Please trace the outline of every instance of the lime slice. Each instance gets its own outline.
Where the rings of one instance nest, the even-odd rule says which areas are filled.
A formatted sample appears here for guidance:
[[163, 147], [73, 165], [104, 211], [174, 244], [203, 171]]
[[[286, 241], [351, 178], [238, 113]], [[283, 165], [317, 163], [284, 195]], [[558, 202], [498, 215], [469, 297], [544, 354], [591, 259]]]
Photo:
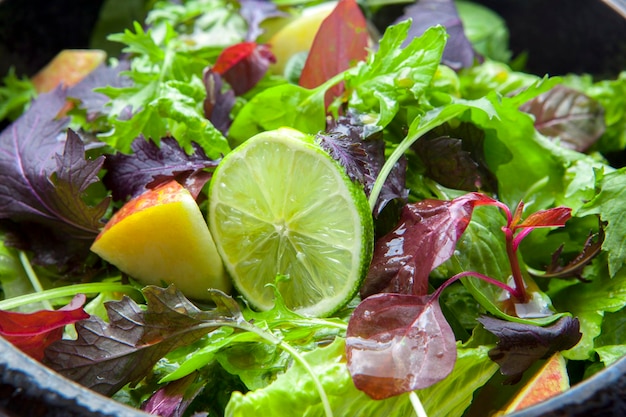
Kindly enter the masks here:
[[274, 304], [274, 289], [267, 285], [275, 283], [277, 274], [287, 275], [289, 279], [279, 281], [277, 285], [287, 307], [304, 315], [322, 316], [331, 314], [346, 304], [355, 294], [369, 266], [373, 243], [373, 224], [366, 197], [362, 188], [350, 180], [343, 168], [313, 141], [313, 137], [288, 128], [259, 133], [227, 155], [215, 171], [209, 190], [209, 225], [218, 250], [237, 289], [253, 307], [263, 310], [270, 309]]

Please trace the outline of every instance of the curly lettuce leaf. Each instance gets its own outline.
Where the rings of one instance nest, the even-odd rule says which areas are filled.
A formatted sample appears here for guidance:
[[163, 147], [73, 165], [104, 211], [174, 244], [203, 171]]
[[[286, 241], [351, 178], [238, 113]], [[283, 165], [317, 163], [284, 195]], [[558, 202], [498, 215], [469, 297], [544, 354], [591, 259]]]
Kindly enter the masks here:
[[209, 62], [199, 58], [182, 42], [174, 28], [168, 24], [163, 24], [161, 33], [155, 33], [156, 29], [146, 31], [136, 22], [134, 31], [128, 30], [121, 34], [111, 35], [109, 39], [126, 45], [124, 51], [132, 57], [130, 70], [121, 73], [132, 81], [132, 85], [119, 87], [109, 86], [97, 89], [97, 92], [107, 95], [111, 99], [108, 110], [108, 117], [112, 130], [105, 134], [101, 135], [101, 139], [119, 151], [128, 153], [135, 138], [140, 135], [158, 142], [162, 137], [173, 136], [186, 151], [191, 152], [192, 141], [198, 143], [210, 157], [216, 158], [229, 151], [229, 147], [223, 135], [204, 116], [203, 102], [206, 96], [206, 92], [202, 79], [203, 70]]

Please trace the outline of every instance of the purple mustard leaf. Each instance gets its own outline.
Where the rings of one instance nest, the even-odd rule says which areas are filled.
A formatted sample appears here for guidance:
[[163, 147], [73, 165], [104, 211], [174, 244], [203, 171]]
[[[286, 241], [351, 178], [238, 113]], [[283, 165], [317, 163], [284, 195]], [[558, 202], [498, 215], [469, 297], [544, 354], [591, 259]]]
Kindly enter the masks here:
[[605, 132], [604, 109], [600, 103], [581, 92], [561, 85], [557, 85], [548, 91], [522, 105], [520, 110], [533, 115], [535, 119], [534, 123], [537, 130], [547, 137], [560, 140], [560, 144], [564, 147], [583, 152], [590, 148], [600, 137]]
[[37, 189], [33, 188], [33, 183], [39, 183], [41, 177], [45, 182], [56, 166], [55, 155], [63, 150], [62, 132], [67, 126], [68, 119], [56, 119], [57, 114], [64, 107], [66, 98], [65, 92], [61, 87], [50, 92], [39, 96], [22, 116], [0, 133], [0, 218], [8, 218], [18, 221], [25, 220], [48, 219], [49, 215], [47, 208], [43, 205]]
[[196, 372], [179, 379], [171, 382], [160, 388], [142, 405], [141, 409], [146, 412], [163, 417], [182, 417], [189, 406], [195, 398], [205, 387], [201, 384], [194, 384], [197, 374]]
[[446, 377], [453, 369], [456, 359], [456, 347], [454, 334], [442, 313], [438, 301], [429, 296], [418, 296], [386, 293], [372, 296], [362, 301], [353, 312], [349, 322], [346, 337], [346, 348], [348, 367], [356, 387], [375, 399], [383, 399], [430, 386]]
[[449, 36], [442, 57], [442, 63], [456, 70], [463, 68], [471, 67], [476, 59], [482, 59], [473, 48], [470, 42], [465, 35], [463, 25], [453, 0], [420, 0], [405, 8], [403, 15], [396, 20], [396, 23], [411, 18], [412, 24], [407, 39], [409, 40], [422, 35], [430, 27], [440, 24], [445, 27]]
[[174, 138], [169, 137], [160, 139], [160, 148], [155, 142], [139, 137], [132, 144], [132, 154], [128, 155], [120, 153], [107, 156], [104, 166], [108, 170], [103, 179], [104, 184], [111, 190], [113, 199], [117, 201], [123, 201], [141, 194], [148, 188], [152, 188], [164, 182], [175, 179], [185, 186], [195, 197], [210, 177], [210, 173], [204, 172], [205, 168], [215, 168], [219, 161], [209, 159], [198, 144], [192, 143], [194, 153], [187, 154]]
[[213, 125], [217, 129], [226, 136], [232, 122], [230, 113], [235, 103], [235, 94], [232, 89], [224, 90], [222, 77], [211, 69], [207, 68], [204, 73], [203, 80], [207, 95], [204, 101], [204, 112], [205, 116]]
[[65, 103], [65, 92], [57, 89], [50, 93], [41, 95], [26, 113], [0, 134], [0, 219], [9, 219], [15, 222], [28, 222], [44, 225], [54, 232], [62, 232], [72, 238], [81, 239], [90, 239], [94, 237], [101, 225], [101, 220], [109, 202], [105, 200], [93, 208], [88, 206], [81, 198], [88, 186], [98, 180], [97, 174], [102, 165], [103, 158], [90, 161], [85, 159], [84, 145], [77, 135], [71, 130], [64, 136], [62, 132], [67, 123], [67, 119], [59, 120], [54, 118]]
[[[317, 143], [345, 168], [346, 172], [351, 179], [363, 185], [366, 195], [370, 194], [376, 179], [385, 161], [385, 144], [380, 132], [370, 133], [367, 127], [360, 122], [358, 116], [350, 113], [329, 123], [326, 132], [318, 133], [316, 137]], [[378, 216], [382, 210], [391, 200], [398, 199], [405, 203], [409, 195], [405, 184], [406, 158], [401, 158], [399, 162], [395, 165], [382, 188], [373, 215]]]
[[497, 182], [495, 177], [489, 170], [484, 159], [483, 147], [484, 137], [484, 131], [469, 123], [463, 123], [454, 128], [447, 124], [441, 126], [428, 133], [413, 145], [412, 149], [416, 152], [425, 168], [427, 176], [445, 187], [467, 191], [497, 191]]
[[125, 385], [137, 383], [151, 371], [155, 363], [168, 353], [179, 347], [191, 344], [224, 324], [244, 321], [236, 301], [227, 295], [216, 290], [212, 292], [215, 307], [209, 310], [200, 310], [172, 286], [165, 288], [149, 286], [142, 289], [147, 306], [143, 308], [126, 296], [119, 301], [111, 301], [104, 304], [108, 315], [108, 322], [95, 315], [76, 324], [77, 340], [65, 339], [54, 342], [45, 352], [45, 363], [63, 375], [97, 392], [107, 395], [112, 395]]
[[114, 67], [103, 64], [99, 66], [76, 85], [69, 88], [67, 94], [68, 97], [76, 99], [80, 101], [79, 107], [85, 109], [89, 117], [94, 117], [99, 115], [105, 113], [104, 107], [111, 99], [104, 94], [94, 91], [94, 89], [110, 86], [119, 88], [131, 85], [132, 81], [121, 73], [130, 69], [130, 62], [122, 60], [118, 65]]
[[544, 327], [521, 323], [511, 322], [490, 317], [484, 316], [478, 319], [485, 329], [497, 336], [499, 340], [494, 348], [489, 351], [490, 358], [499, 364], [501, 373], [507, 377], [507, 383], [516, 383], [527, 369], [537, 360], [548, 357], [556, 352], [569, 349], [576, 345], [582, 337], [579, 320], [568, 316], [564, 316], [554, 323]]
[[455, 249], [458, 240], [469, 224], [474, 208], [479, 205], [490, 205], [497, 202], [484, 194], [470, 193], [450, 201], [434, 200], [428, 199], [404, 206], [398, 226], [393, 230], [376, 241], [372, 260], [368, 274], [361, 288], [361, 297], [365, 298], [377, 293], [395, 293], [422, 296], [427, 294], [428, 286], [428, 278], [431, 271], [451, 257]]
[[248, 41], [254, 41], [265, 31], [260, 25], [263, 21], [269, 18], [286, 16], [288, 14], [278, 9], [276, 3], [266, 0], [240, 0], [240, 14], [248, 24], [248, 29], [245, 40]]

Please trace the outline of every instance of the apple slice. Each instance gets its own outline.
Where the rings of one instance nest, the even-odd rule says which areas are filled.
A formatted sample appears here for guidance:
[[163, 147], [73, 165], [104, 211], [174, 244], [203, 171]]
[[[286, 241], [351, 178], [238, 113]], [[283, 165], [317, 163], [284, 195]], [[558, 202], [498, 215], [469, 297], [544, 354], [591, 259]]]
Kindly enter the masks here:
[[52, 90], [62, 82], [65, 86], [73, 86], [83, 79], [106, 60], [106, 53], [101, 50], [62, 50], [43, 68], [36, 74], [32, 77], [32, 81], [38, 93], [44, 93]]
[[514, 412], [548, 399], [569, 389], [569, 379], [566, 367], [566, 361], [560, 352], [555, 352], [539, 370], [516, 395], [505, 409], [503, 415]]
[[296, 17], [293, 17], [270, 38], [268, 42], [272, 51], [276, 58], [276, 63], [269, 68], [276, 74], [282, 74], [289, 59], [297, 53], [309, 51], [317, 32], [323, 21], [332, 12], [336, 5], [337, 1], [331, 1], [303, 9], [302, 13]]
[[128, 202], [109, 220], [92, 245], [90, 249], [102, 258], [145, 285], [160, 285], [172, 283], [189, 298], [201, 300], [208, 299], [209, 295], [206, 289], [213, 288], [228, 292], [231, 286], [205, 220], [195, 200], [189, 191], [175, 181], [171, 181], [146, 192]]

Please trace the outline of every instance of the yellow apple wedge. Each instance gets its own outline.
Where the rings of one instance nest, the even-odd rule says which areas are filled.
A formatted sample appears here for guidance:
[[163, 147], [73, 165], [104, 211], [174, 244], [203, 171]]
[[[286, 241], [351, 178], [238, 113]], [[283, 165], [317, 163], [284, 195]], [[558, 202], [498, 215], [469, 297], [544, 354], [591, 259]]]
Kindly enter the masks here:
[[282, 74], [289, 59], [294, 55], [300, 52], [309, 51], [311, 47], [316, 34], [323, 21], [332, 11], [336, 5], [336, 1], [331, 1], [311, 7], [305, 8], [300, 15], [290, 20], [267, 41], [271, 49], [276, 58], [276, 63], [271, 66], [271, 70], [277, 74]]
[[105, 61], [106, 57], [106, 52], [99, 50], [62, 50], [43, 68], [31, 78], [37, 92], [42, 93], [50, 91], [58, 85], [62, 83], [66, 86], [72, 86], [78, 83]]
[[513, 399], [508, 405], [504, 412], [497, 415], [505, 415], [522, 409], [541, 402], [566, 391], [569, 387], [569, 380], [566, 367], [566, 361], [560, 352], [555, 352], [546, 362]]
[[203, 300], [209, 297], [207, 289], [215, 288], [226, 292], [230, 291], [231, 285], [205, 220], [195, 200], [188, 190], [175, 181], [171, 181], [146, 192], [128, 202], [108, 221], [91, 246], [92, 251], [144, 285], [160, 285], [172, 283], [189, 298]]

